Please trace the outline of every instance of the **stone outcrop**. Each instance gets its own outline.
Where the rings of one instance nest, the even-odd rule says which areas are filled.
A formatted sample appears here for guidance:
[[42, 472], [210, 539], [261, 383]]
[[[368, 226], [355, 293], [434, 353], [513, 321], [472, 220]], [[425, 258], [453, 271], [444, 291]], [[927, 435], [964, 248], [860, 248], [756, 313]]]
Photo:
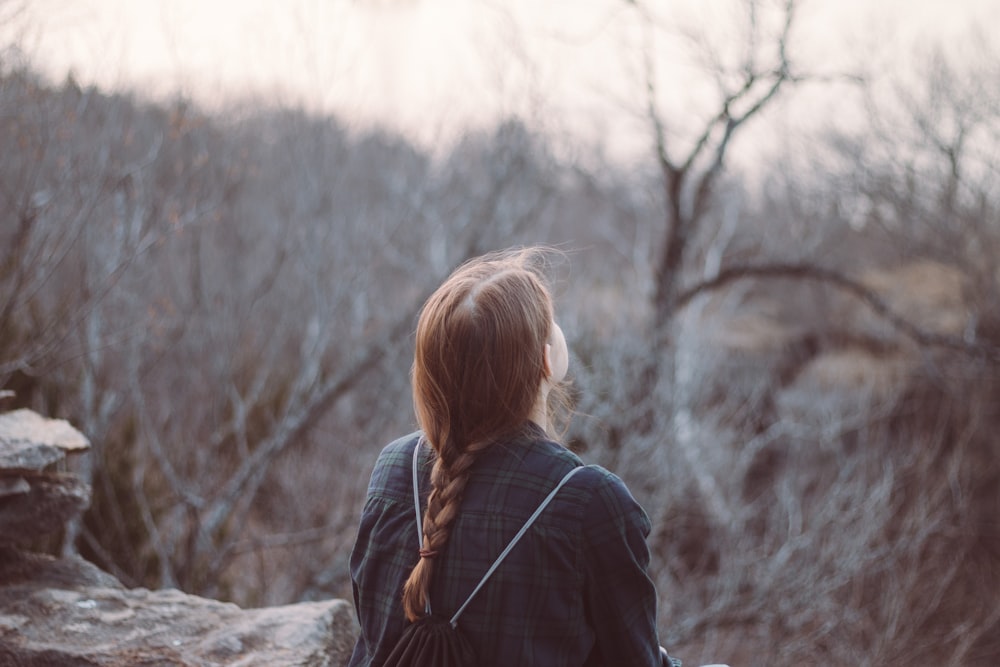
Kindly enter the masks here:
[[168, 590], [126, 589], [119, 581], [81, 558], [58, 558], [29, 551], [24, 545], [60, 529], [86, 507], [91, 492], [80, 479], [57, 470], [68, 454], [84, 452], [90, 444], [65, 421], [48, 420], [24, 409], [0, 415], [0, 667], [15, 666], [120, 667], [129, 666], [180, 667], [333, 666], [345, 664], [357, 633], [352, 606], [342, 599], [258, 609], [241, 609], [235, 605]]
[[86, 438], [63, 420], [48, 420], [26, 409], [0, 414], [0, 540], [21, 544], [29, 544], [41, 537], [56, 532], [88, 506], [90, 497], [89, 486], [74, 476], [51, 470], [63, 461], [68, 453], [84, 452], [90, 445]]

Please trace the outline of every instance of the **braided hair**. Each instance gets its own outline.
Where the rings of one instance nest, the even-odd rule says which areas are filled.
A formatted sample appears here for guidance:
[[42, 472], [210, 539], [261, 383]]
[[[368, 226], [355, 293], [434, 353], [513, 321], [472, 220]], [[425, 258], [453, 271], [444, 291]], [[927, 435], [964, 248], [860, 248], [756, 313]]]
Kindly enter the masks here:
[[[416, 415], [425, 438], [437, 454], [431, 473], [431, 491], [423, 521], [423, 556], [431, 556], [445, 548], [473, 466], [480, 453], [500, 438], [526, 430], [545, 375], [544, 349], [552, 328], [553, 314], [552, 299], [541, 272], [532, 260], [539, 254], [531, 249], [479, 257], [461, 266], [428, 298], [418, 320], [412, 382]], [[409, 621], [423, 616], [434, 566], [433, 557], [421, 557], [403, 587], [403, 606]]]

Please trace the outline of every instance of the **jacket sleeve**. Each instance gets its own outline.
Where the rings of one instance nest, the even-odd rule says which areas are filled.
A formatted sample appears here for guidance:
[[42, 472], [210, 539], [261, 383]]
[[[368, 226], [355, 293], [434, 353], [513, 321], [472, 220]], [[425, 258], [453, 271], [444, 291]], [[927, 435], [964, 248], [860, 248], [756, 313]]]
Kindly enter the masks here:
[[603, 476], [590, 499], [584, 517], [584, 545], [587, 565], [585, 591], [587, 612], [595, 634], [595, 656], [587, 663], [631, 667], [660, 667], [662, 659], [657, 634], [656, 610], [657, 600], [655, 588], [647, 572], [650, 556], [646, 540], [651, 528], [648, 516], [618, 477], [600, 468]]
[[350, 568], [353, 594], [360, 630], [353, 653], [348, 665], [352, 667], [366, 667], [372, 664], [381, 664], [407, 624], [401, 605], [402, 586], [416, 562], [418, 545], [413, 507], [410, 469], [415, 433], [392, 443], [382, 450], [372, 472], [355, 542], [350, 557]]

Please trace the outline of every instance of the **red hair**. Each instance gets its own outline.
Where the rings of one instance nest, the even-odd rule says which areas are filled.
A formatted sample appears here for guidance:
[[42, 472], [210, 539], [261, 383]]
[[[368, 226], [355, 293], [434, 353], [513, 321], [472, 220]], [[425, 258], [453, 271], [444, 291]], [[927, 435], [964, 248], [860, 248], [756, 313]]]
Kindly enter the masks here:
[[[438, 553], [446, 545], [476, 455], [498, 439], [526, 430], [545, 375], [544, 351], [553, 323], [552, 299], [542, 273], [533, 261], [537, 251], [524, 250], [488, 255], [469, 261], [458, 269], [427, 299], [418, 321], [412, 379], [416, 415], [425, 437], [437, 454], [431, 477], [432, 488], [423, 524], [425, 550]], [[421, 557], [404, 586], [403, 603], [407, 617], [412, 621], [424, 614], [434, 560]]]

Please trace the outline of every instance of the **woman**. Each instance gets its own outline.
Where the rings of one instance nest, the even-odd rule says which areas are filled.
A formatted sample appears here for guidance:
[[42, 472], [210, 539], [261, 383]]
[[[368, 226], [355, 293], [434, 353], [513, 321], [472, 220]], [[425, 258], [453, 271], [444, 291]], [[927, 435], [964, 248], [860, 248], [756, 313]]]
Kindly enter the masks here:
[[[568, 356], [564, 335], [554, 320], [552, 300], [537, 263], [539, 251], [528, 250], [483, 256], [460, 267], [428, 298], [418, 321], [412, 383], [416, 415], [421, 431], [393, 442], [381, 452], [372, 475], [350, 566], [361, 631], [349, 665], [380, 667], [408, 624], [425, 614], [429, 602], [435, 614], [448, 617], [461, 606], [510, 539], [567, 472], [583, 463], [550, 436], [550, 392], [558, 392], [567, 370]], [[561, 490], [464, 611], [458, 624], [484, 667], [660, 666], [661, 658], [656, 632], [656, 594], [647, 573], [649, 520], [620, 479], [604, 469], [592, 465], [578, 472]], [[414, 511], [412, 461], [417, 447], [418, 485], [425, 508], [421, 549]]]

